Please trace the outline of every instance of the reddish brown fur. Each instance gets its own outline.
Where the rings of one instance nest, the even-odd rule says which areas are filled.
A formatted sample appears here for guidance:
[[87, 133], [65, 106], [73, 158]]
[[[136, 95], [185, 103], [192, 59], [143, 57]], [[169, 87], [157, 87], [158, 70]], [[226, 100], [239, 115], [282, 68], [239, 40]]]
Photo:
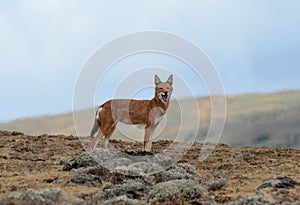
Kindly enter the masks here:
[[[166, 82], [161, 82], [157, 76], [155, 76], [155, 97], [151, 100], [140, 100], [122, 99], [118, 99], [110, 100], [101, 105], [98, 109], [103, 109], [97, 114], [99, 115], [97, 121], [100, 130], [95, 138], [91, 143], [91, 150], [95, 150], [94, 149], [97, 143], [105, 135], [105, 139], [101, 146], [106, 149], [106, 144], [115, 129], [117, 123], [122, 122], [126, 124], [146, 124], [145, 128], [144, 143], [143, 150], [150, 151], [151, 149], [149, 142], [151, 136], [154, 130], [159, 123], [161, 118], [166, 112], [169, 105], [169, 100], [173, 89], [172, 86], [172, 74]], [[161, 102], [163, 101], [158, 97], [162, 93], [169, 92], [168, 98], [166, 102]]]

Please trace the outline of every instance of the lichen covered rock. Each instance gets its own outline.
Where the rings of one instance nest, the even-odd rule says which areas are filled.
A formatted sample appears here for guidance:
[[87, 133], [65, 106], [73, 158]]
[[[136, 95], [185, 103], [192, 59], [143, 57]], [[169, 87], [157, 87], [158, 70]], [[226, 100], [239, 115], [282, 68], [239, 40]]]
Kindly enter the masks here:
[[12, 194], [9, 196], [5, 198], [1, 199], [0, 205], [16, 205], [20, 204], [25, 205], [50, 205], [59, 204], [62, 198], [63, 194], [62, 190], [59, 188], [46, 188], [42, 189], [29, 191], [21, 194]]
[[273, 197], [268, 195], [264, 196], [265, 195], [253, 195], [255, 196], [250, 196], [243, 198], [242, 198], [238, 200], [233, 202], [227, 203], [227, 205], [243, 205], [247, 204], [256, 205], [270, 205], [275, 204], [275, 201]]
[[147, 201], [151, 203], [157, 202], [161, 202], [170, 201], [176, 199], [182, 199], [189, 200], [203, 198], [207, 198], [207, 194], [206, 192], [197, 182], [193, 180], [188, 180], [182, 179], [180, 180], [173, 180], [159, 183], [153, 187], [149, 194], [147, 198]]

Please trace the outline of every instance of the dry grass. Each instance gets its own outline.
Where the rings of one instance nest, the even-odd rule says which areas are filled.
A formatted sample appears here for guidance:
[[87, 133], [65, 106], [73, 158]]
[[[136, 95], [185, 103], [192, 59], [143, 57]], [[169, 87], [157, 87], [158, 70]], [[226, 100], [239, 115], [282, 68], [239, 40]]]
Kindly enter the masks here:
[[[0, 136], [0, 144], [4, 145], [0, 147], [0, 198], [14, 192], [24, 192], [31, 189], [36, 189], [46, 187], [60, 187], [65, 191], [68, 197], [77, 196], [83, 198], [99, 191], [104, 186], [94, 187], [80, 186], [68, 181], [73, 176], [73, 172], [66, 172], [62, 171], [62, 165], [58, 165], [57, 161], [62, 158], [72, 159], [84, 151], [80, 142], [73, 137], [60, 135], [61, 136], [46, 136], [36, 137], [23, 135], [25, 136]], [[279, 148], [232, 147], [227, 145], [222, 144], [218, 145], [212, 154], [204, 161], [199, 161], [198, 159], [202, 144], [196, 142], [187, 153], [180, 161], [192, 164], [197, 170], [199, 182], [204, 185], [210, 181], [218, 179], [226, 179], [228, 185], [220, 190], [212, 192], [218, 202], [228, 202], [243, 197], [255, 194], [255, 189], [266, 180], [280, 176], [288, 176], [300, 182], [300, 150]], [[265, 194], [272, 194], [276, 197], [280, 197], [290, 202], [299, 200], [300, 187], [299, 186], [294, 189], [283, 190], [277, 189], [266, 189], [261, 192]], [[130, 149], [141, 149], [141, 143], [126, 142], [117, 140], [111, 140], [111, 146], [119, 150]], [[168, 141], [159, 141], [153, 143], [153, 152], [160, 152], [166, 148], [172, 142]], [[51, 183], [56, 179], [58, 183]]]

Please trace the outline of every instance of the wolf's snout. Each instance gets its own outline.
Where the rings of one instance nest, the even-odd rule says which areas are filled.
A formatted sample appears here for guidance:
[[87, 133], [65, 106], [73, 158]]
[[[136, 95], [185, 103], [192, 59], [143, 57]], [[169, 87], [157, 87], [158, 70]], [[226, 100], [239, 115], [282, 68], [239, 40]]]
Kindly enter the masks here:
[[166, 93], [162, 93], [161, 96], [162, 100], [165, 102], [167, 102], [168, 98], [168, 92], [164, 92]]

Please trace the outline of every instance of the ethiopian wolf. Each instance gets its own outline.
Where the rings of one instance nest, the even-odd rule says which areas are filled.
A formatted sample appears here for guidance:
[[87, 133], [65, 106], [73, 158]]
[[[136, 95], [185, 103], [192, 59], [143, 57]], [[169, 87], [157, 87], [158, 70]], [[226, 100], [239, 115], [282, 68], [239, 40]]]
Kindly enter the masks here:
[[[172, 93], [173, 89], [173, 75], [170, 75], [166, 82], [162, 82], [159, 77], [155, 74], [155, 94], [152, 100], [147, 100], [121, 99], [113, 99], [106, 102], [98, 107], [96, 114], [94, 125], [91, 132], [90, 136], [94, 138], [91, 143], [90, 147], [93, 152], [98, 142], [103, 138], [101, 145], [102, 148], [106, 149], [110, 137], [114, 131], [118, 122], [122, 122], [126, 124], [145, 124], [145, 129], [143, 151], [151, 151], [151, 143], [149, 141], [155, 129], [165, 114], [170, 102], [170, 97]], [[98, 134], [95, 136], [96, 132]]]

